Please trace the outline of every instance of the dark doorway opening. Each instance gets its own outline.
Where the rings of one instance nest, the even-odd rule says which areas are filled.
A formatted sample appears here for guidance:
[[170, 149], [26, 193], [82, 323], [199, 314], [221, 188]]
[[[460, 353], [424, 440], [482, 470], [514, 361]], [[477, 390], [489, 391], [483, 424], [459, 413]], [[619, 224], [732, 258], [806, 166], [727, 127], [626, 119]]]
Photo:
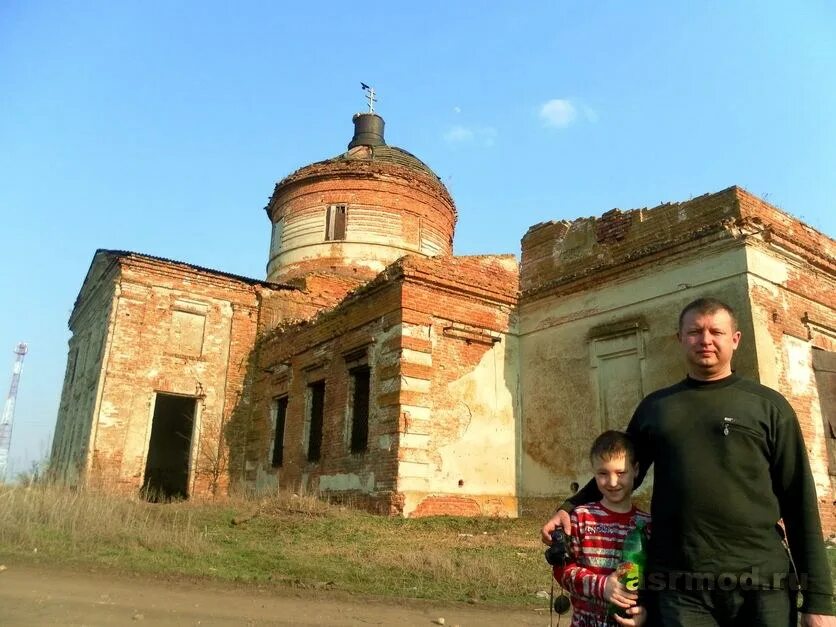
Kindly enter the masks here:
[[147, 500], [157, 502], [188, 498], [189, 465], [193, 427], [197, 398], [157, 393], [156, 397], [149, 448], [142, 491]]

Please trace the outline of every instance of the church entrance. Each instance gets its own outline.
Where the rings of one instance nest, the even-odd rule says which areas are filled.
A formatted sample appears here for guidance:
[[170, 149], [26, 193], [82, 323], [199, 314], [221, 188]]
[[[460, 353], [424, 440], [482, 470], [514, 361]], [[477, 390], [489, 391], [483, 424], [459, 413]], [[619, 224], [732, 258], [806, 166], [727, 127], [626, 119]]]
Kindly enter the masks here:
[[154, 410], [151, 433], [142, 491], [147, 500], [154, 502], [188, 498], [189, 466], [193, 428], [197, 399], [193, 397], [157, 393]]

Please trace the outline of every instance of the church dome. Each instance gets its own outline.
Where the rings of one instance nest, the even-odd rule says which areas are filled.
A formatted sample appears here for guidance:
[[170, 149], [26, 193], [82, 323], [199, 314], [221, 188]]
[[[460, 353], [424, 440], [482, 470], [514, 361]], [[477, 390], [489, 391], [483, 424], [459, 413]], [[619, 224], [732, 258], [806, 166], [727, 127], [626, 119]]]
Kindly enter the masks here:
[[437, 175], [422, 161], [407, 151], [384, 143], [384, 120], [373, 112], [353, 116], [355, 131], [347, 151], [332, 158], [302, 167], [278, 182], [266, 209], [273, 225], [267, 280], [284, 281], [312, 272], [331, 272], [371, 278], [392, 262], [406, 254], [430, 256], [452, 254], [452, 241], [457, 217], [454, 203], [448, 191]]

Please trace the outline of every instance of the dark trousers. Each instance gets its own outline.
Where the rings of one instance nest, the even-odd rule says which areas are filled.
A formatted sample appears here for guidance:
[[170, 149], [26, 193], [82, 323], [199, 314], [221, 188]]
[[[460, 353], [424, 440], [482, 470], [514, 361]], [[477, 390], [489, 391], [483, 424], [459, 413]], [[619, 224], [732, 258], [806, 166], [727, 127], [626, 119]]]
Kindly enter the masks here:
[[797, 613], [789, 592], [785, 590], [759, 590], [745, 591], [736, 589], [727, 591], [719, 590], [680, 591], [676, 590], [665, 590], [656, 592], [647, 600], [649, 615], [648, 626], [661, 627], [795, 627], [797, 623]]

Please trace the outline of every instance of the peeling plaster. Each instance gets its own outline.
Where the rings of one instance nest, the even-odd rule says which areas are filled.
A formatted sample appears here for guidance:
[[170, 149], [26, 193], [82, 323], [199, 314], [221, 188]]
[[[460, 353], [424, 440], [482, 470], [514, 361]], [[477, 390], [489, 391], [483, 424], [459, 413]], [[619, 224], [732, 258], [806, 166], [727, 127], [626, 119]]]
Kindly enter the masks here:
[[323, 491], [347, 491], [352, 490], [361, 491], [367, 493], [373, 492], [375, 487], [375, 477], [373, 471], [364, 476], [352, 473], [327, 475], [321, 475], [319, 478], [319, 489]]

